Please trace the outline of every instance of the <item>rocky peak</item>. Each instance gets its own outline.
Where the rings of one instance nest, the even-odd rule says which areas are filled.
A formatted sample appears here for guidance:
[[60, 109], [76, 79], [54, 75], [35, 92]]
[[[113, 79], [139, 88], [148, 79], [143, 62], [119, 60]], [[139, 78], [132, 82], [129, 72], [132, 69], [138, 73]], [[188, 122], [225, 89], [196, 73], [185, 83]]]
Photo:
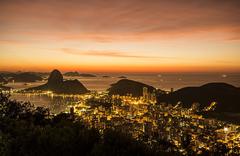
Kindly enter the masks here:
[[46, 84], [51, 85], [59, 85], [63, 83], [63, 76], [60, 71], [55, 69], [55, 70], [52, 71], [48, 79], [48, 83]]

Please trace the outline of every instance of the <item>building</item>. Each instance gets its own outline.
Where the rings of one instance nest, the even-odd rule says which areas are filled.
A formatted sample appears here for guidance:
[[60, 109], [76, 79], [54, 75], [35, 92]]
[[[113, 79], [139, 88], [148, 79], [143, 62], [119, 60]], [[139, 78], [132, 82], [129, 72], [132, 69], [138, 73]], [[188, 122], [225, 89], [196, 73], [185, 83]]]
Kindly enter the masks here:
[[143, 99], [147, 101], [149, 100], [149, 96], [148, 89], [147, 87], [143, 87]]

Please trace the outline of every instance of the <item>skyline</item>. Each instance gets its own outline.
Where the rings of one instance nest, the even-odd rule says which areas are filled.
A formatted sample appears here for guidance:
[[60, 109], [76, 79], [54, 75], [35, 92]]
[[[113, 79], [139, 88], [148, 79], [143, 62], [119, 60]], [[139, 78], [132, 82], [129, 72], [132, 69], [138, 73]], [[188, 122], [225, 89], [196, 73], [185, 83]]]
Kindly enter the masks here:
[[23, 0], [19, 1], [0, 1], [0, 49], [1, 53], [0, 70], [19, 71], [49, 71], [55, 68], [65, 71], [102, 72], [240, 72], [240, 12], [239, 10], [240, 2], [236, 0], [224, 1], [203, 1], [199, 2], [174, 0], [170, 2], [150, 0], [151, 1], [139, 1], [135, 0], [127, 1], [99, 1], [95, 0], [87, 1], [78, 1], [74, 0], [68, 1], [31, 1]]

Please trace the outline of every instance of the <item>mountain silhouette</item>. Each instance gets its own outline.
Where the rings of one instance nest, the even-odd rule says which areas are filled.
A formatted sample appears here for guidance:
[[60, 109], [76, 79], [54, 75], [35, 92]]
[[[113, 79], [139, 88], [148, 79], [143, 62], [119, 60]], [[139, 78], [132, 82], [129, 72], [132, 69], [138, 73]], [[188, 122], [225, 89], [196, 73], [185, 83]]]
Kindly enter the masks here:
[[76, 71], [74, 72], [68, 72], [64, 73], [64, 76], [70, 76], [75, 77], [73, 76], [87, 77], [96, 77], [96, 75], [84, 73], [80, 74], [80, 73]]
[[224, 83], [209, 83], [199, 87], [189, 87], [183, 88], [171, 93], [167, 94], [162, 94], [158, 95], [157, 99], [158, 103], [165, 102], [175, 104], [179, 101], [183, 102], [183, 107], [187, 107], [187, 108], [191, 107], [194, 102], [196, 102], [200, 103], [200, 109], [202, 109], [207, 106], [208, 106], [213, 102], [217, 102], [217, 106], [215, 110], [215, 112], [228, 112], [239, 113], [240, 111], [240, 89], [231, 85]]
[[121, 79], [116, 83], [112, 84], [110, 88], [108, 89], [109, 93], [109, 95], [119, 95], [124, 96], [122, 95], [132, 94], [132, 96], [136, 97], [143, 96], [143, 87], [147, 87], [149, 92], [153, 93], [153, 90], [157, 90], [155, 88], [149, 85], [139, 82], [127, 79]]
[[39, 90], [44, 91], [49, 90], [55, 92], [53, 93], [71, 94], [83, 94], [89, 92], [85, 86], [80, 82], [77, 80], [68, 80], [64, 81], [63, 78], [63, 77], [60, 71], [55, 69], [55, 70], [52, 71], [48, 79], [48, 81], [46, 84], [39, 86], [31, 88], [26, 89], [25, 91], [35, 91]]
[[12, 76], [13, 77], [9, 79], [9, 81], [22, 82], [32, 82], [41, 81], [42, 79], [43, 78], [35, 74], [29, 72], [25, 72], [23, 73], [15, 74]]
[[68, 72], [64, 73], [64, 76], [73, 76], [71, 77], [76, 76], [80, 76], [80, 74], [76, 71], [74, 72]]
[[79, 74], [79, 76], [84, 77], [98, 77], [96, 75], [83, 73], [81, 74]]
[[119, 76], [118, 78], [122, 79], [126, 79], [128, 77], [124, 76]]
[[0, 76], [0, 84], [6, 84], [7, 82], [7, 81], [1, 74]]
[[57, 89], [62, 85], [64, 81], [63, 82], [63, 77], [60, 71], [59, 71], [55, 69], [55, 70], [52, 71], [48, 79], [47, 86], [53, 89]]

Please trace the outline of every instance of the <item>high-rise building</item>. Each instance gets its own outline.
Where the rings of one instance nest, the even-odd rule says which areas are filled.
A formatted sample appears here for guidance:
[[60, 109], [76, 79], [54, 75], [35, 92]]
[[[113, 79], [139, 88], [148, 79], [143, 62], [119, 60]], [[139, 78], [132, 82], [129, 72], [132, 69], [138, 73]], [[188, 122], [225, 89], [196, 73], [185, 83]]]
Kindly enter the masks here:
[[147, 87], [143, 87], [143, 99], [148, 101], [149, 97], [148, 92], [148, 88]]
[[154, 103], [155, 104], [157, 100], [156, 99], [156, 94], [154, 90], [152, 94], [151, 92], [151, 99], [150, 99], [152, 103]]

